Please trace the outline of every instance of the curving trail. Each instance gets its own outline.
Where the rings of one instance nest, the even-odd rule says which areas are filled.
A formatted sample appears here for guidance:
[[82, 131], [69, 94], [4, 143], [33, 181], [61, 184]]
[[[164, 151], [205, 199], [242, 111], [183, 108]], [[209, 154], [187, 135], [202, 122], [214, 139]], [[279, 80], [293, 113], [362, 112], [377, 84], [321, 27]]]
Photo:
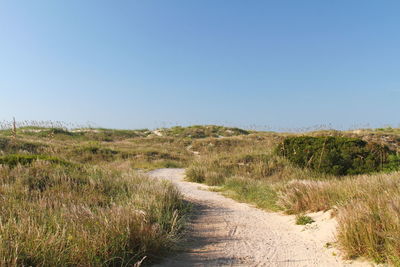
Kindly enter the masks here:
[[184, 169], [160, 169], [148, 173], [152, 177], [170, 180], [179, 188], [187, 200], [194, 204], [194, 213], [189, 226], [188, 238], [185, 251], [164, 261], [160, 266], [273, 266], [371, 266], [367, 263], [353, 262], [345, 262], [335, 255], [337, 251], [324, 247], [327, 242], [334, 240], [333, 234], [336, 223], [325, 214], [321, 213], [315, 214], [316, 223], [308, 227], [295, 225], [293, 216], [287, 216], [276, 213], [266, 212], [243, 203], [239, 203], [218, 193], [207, 190], [208, 186], [184, 181]]

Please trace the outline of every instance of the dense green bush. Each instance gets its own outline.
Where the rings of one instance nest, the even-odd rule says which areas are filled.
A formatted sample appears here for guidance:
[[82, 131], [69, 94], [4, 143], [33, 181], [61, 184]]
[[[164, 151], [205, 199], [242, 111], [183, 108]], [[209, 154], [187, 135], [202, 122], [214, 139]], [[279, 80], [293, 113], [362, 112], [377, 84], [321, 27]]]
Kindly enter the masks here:
[[400, 169], [400, 155], [396, 154], [392, 154], [388, 156], [388, 160], [386, 164], [384, 166], [384, 170], [387, 171], [399, 171]]
[[335, 175], [358, 174], [375, 172], [387, 169], [388, 164], [391, 164], [389, 169], [395, 169], [396, 162], [391, 159], [396, 152], [391, 151], [385, 146], [374, 143], [368, 143], [360, 139], [355, 138], [337, 137], [318, 137], [303, 136], [299, 137], [288, 137], [277, 147], [277, 153], [284, 156], [292, 162], [301, 167], [310, 168], [321, 172]]

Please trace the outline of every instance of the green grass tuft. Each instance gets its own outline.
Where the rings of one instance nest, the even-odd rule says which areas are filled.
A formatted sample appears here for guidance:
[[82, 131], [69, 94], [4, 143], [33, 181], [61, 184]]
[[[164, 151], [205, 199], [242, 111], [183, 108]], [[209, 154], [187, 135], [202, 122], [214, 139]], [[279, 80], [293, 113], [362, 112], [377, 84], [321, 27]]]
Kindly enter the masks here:
[[296, 224], [299, 225], [305, 225], [310, 224], [314, 222], [315, 222], [310, 216], [304, 215], [297, 215], [296, 218]]

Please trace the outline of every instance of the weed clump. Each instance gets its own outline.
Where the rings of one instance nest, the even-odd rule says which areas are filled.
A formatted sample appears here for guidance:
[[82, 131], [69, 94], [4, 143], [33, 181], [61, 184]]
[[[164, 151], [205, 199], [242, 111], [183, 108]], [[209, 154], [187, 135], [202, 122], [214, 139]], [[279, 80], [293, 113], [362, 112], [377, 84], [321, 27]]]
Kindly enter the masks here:
[[306, 215], [301, 214], [296, 216], [296, 224], [299, 225], [305, 225], [310, 224], [314, 222], [315, 222], [311, 217]]

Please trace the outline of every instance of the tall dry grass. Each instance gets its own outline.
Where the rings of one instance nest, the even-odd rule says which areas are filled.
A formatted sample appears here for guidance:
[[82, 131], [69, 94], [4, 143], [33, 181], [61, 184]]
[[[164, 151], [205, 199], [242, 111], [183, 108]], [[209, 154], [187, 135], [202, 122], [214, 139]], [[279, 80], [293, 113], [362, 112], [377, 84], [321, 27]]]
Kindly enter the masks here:
[[317, 181], [309, 180], [292, 180], [280, 188], [279, 204], [285, 208], [289, 213], [301, 213], [307, 211], [317, 211], [330, 209], [336, 206], [344, 206], [356, 199], [365, 200], [372, 198], [377, 198], [384, 194], [395, 195], [400, 193], [400, 172], [384, 173], [367, 175], [351, 176], [326, 180]]
[[347, 253], [348, 257], [364, 256], [372, 259], [379, 263], [388, 262], [395, 266], [400, 266], [400, 195], [398, 192], [395, 194], [382, 192], [382, 194], [375, 197], [370, 197], [364, 200], [354, 200], [344, 207], [340, 208], [338, 216], [338, 240], [342, 249]]
[[400, 265], [400, 172], [386, 174], [363, 175], [327, 181], [305, 181], [295, 180], [281, 188], [278, 203], [291, 213], [299, 213], [307, 211], [317, 211], [337, 208], [338, 231], [337, 236], [340, 247], [345, 251], [348, 257], [362, 256], [373, 259], [377, 262], [388, 262], [394, 265]]
[[152, 261], [175, 246], [182, 224], [182, 214], [185, 206], [177, 189], [169, 183], [155, 180], [150, 180], [146, 177], [129, 171], [123, 172], [109, 168], [105, 169], [91, 166], [69, 167], [39, 161], [30, 166], [18, 166], [14, 168], [0, 165], [0, 266], [125, 266], [132, 265], [145, 257]]

